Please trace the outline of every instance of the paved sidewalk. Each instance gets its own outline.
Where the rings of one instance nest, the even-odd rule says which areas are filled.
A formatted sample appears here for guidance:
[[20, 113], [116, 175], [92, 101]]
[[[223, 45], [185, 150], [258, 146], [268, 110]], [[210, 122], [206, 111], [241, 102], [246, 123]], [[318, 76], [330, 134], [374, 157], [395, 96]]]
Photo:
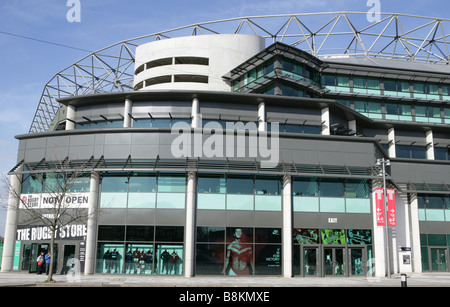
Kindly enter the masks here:
[[[100, 274], [87, 276], [83, 275], [79, 276], [54, 275], [55, 283], [46, 283], [47, 275], [41, 275], [31, 274], [20, 272], [0, 272], [0, 287], [9, 287], [13, 286], [22, 287], [198, 287], [316, 287], [401, 287], [401, 280], [399, 275], [395, 275], [390, 278], [365, 278], [361, 277], [323, 278], [304, 278], [296, 277], [292, 278], [276, 277], [215, 277], [198, 276], [189, 278], [181, 276], [165, 276], [105, 275]], [[450, 287], [450, 273], [415, 273], [407, 275], [407, 287]]]

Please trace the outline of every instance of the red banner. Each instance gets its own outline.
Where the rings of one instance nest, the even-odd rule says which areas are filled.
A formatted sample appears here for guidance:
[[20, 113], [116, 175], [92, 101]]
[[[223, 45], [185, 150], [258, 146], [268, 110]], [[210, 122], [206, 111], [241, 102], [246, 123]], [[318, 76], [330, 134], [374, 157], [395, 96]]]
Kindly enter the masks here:
[[376, 189], [375, 192], [376, 210], [376, 214], [377, 226], [385, 226], [385, 219], [384, 204], [383, 189]]
[[[375, 189], [376, 212], [377, 226], [385, 226], [385, 217], [384, 200], [383, 189]], [[387, 198], [388, 216], [388, 226], [397, 226], [396, 219], [395, 196], [395, 189], [386, 189]]]
[[395, 190], [393, 189], [387, 189], [386, 192], [387, 196], [388, 216], [388, 226], [397, 226], [396, 219], [395, 197]]

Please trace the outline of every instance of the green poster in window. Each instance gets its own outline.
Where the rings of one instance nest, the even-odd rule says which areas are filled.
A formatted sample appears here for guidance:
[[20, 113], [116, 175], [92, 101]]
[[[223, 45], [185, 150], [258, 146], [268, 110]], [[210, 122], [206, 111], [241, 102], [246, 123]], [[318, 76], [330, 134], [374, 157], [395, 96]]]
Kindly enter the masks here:
[[322, 244], [346, 244], [346, 239], [345, 230], [341, 229], [323, 229], [321, 230]]
[[20, 256], [21, 252], [20, 253], [21, 247], [21, 241], [16, 241], [15, 244], [14, 258], [13, 263], [13, 269], [14, 271], [18, 271], [19, 269]]

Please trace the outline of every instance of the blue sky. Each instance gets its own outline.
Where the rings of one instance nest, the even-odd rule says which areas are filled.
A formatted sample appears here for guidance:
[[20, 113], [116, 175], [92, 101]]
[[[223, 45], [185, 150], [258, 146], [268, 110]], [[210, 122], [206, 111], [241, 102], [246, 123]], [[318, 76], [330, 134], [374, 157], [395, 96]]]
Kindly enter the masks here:
[[[0, 5], [0, 104], [2, 113], [0, 117], [0, 176], [4, 176], [16, 163], [18, 141], [13, 136], [27, 133], [45, 84], [59, 71], [87, 55], [84, 51], [54, 45], [5, 34], [3, 32], [93, 51], [97, 50], [123, 40], [196, 23], [245, 16], [284, 14], [294, 14], [314, 12], [354, 11], [363, 12], [368, 11], [367, 0], [236, 0], [227, 1], [191, 0], [156, 1], [152, 0], [81, 0], [81, 22], [71, 23], [67, 21], [67, 0], [1, 0]], [[403, 0], [393, 1], [381, 0], [381, 11], [388, 13], [399, 13], [435, 17], [450, 18], [448, 0]], [[4, 210], [0, 208], [0, 236], [4, 235]]]

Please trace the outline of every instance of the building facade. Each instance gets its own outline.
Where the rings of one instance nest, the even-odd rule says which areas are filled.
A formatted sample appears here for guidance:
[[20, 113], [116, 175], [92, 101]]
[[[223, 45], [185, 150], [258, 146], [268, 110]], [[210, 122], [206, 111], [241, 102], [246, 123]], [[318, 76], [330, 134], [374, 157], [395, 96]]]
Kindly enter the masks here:
[[[383, 276], [387, 274], [449, 270], [450, 222], [450, 106], [449, 66], [373, 58], [319, 58], [290, 45], [276, 42], [266, 47], [264, 38], [253, 35], [233, 34], [184, 37], [147, 43], [137, 47], [133, 91], [75, 95], [60, 99], [59, 114], [47, 132], [19, 135], [18, 162], [11, 172], [11, 207], [32, 204], [44, 214], [50, 214], [53, 201], [46, 188], [62, 175], [57, 164], [65, 160], [68, 173], [78, 172], [76, 183], [65, 195], [69, 210], [83, 210], [93, 213], [87, 220], [68, 225], [58, 231], [55, 267], [58, 273], [66, 273], [68, 259], [77, 259], [84, 274], [165, 274], [191, 276], [206, 275], [307, 276]], [[49, 246], [48, 229], [38, 224], [25, 223], [22, 211], [9, 209], [1, 270], [35, 271], [34, 255]], [[379, 199], [384, 192], [395, 201], [395, 212], [386, 212], [385, 225], [381, 225]]]

